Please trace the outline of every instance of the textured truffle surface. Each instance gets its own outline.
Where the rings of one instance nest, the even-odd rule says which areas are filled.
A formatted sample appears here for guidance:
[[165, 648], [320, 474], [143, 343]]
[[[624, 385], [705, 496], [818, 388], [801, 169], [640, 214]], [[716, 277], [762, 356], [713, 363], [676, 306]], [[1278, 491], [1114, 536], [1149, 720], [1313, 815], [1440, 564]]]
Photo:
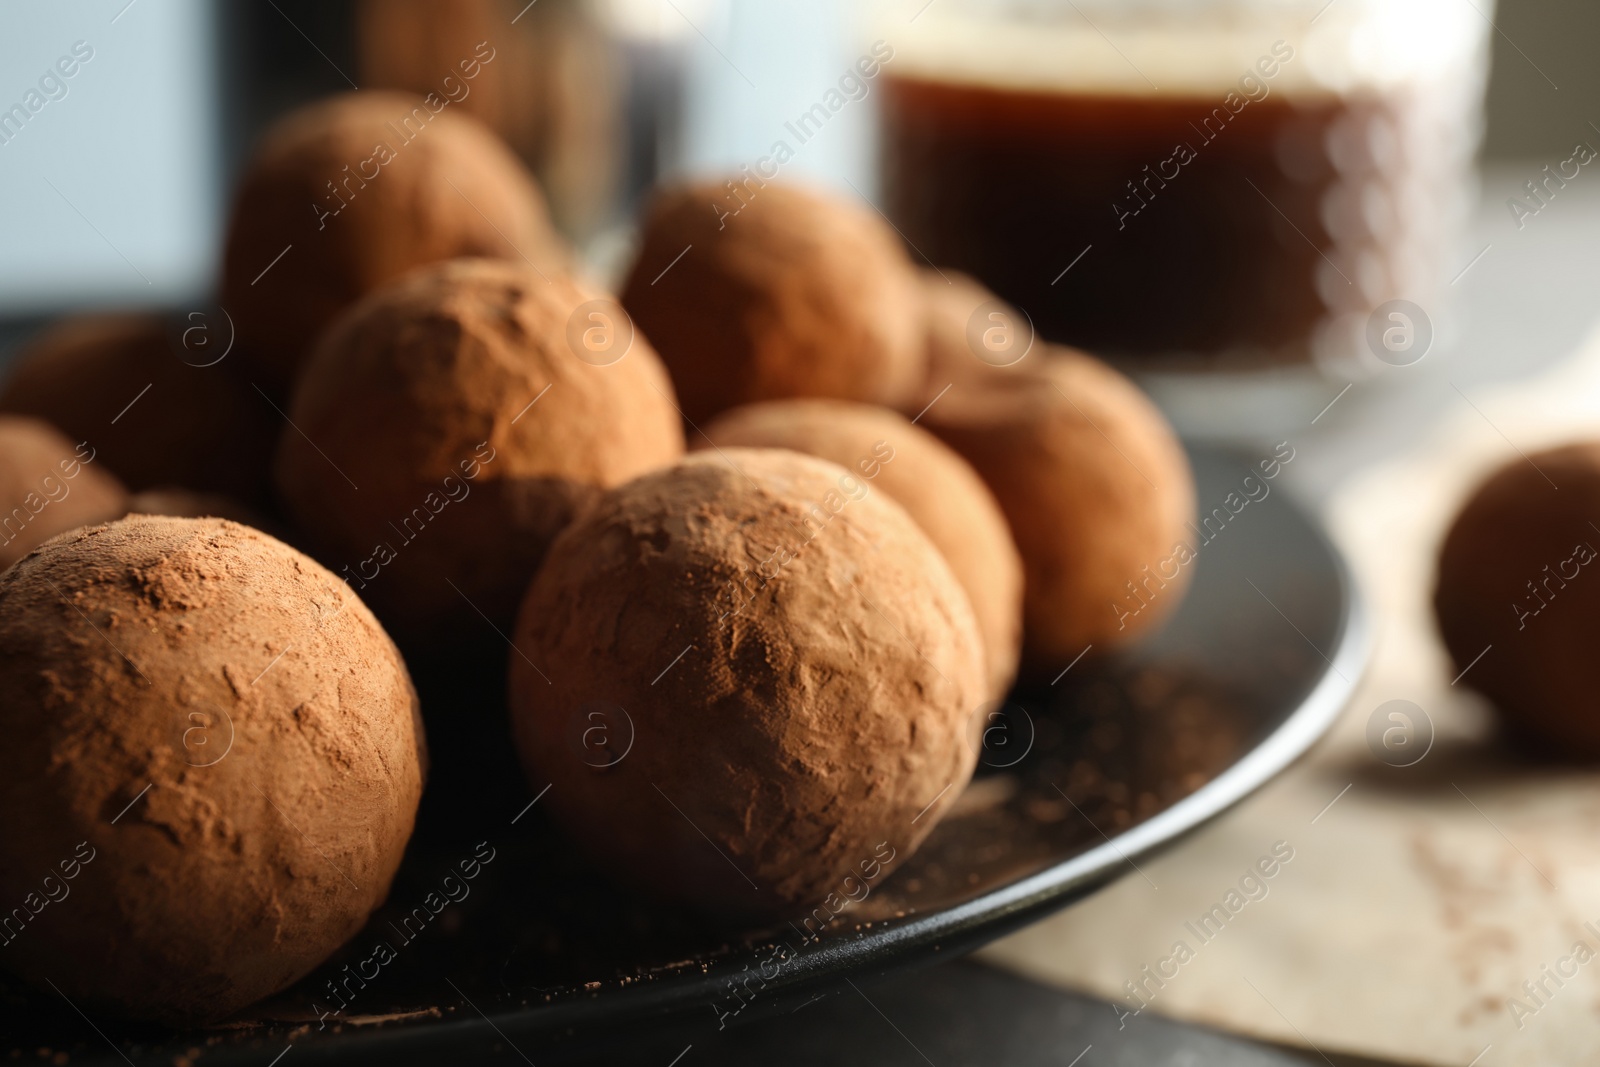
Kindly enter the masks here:
[[176, 1021], [220, 1017], [292, 983], [353, 935], [386, 894], [412, 828], [423, 780], [425, 751], [414, 691], [394, 645], [347, 586], [310, 559], [258, 532], [226, 521], [134, 517], [58, 536], [0, 577], [0, 817], [0, 895], [11, 903], [64, 886], [69, 894], [39, 910], [6, 947], [4, 965], [33, 983], [51, 982], [85, 1011]]
[[[1186, 456], [1165, 418], [1133, 383], [1100, 361], [1069, 349], [1043, 345], [1037, 363], [1027, 370], [991, 377], [983, 388], [953, 388], [920, 421], [971, 463], [993, 492], [1009, 522], [1025, 568], [1023, 674], [1049, 677], [1093, 644], [1096, 655], [1130, 642], [1170, 615], [1184, 594], [1193, 567], [1174, 563], [1174, 547], [1194, 540], [1186, 528], [1195, 508], [1194, 487]], [[1130, 582], [1149, 591], [1135, 599]]]
[[525, 260], [552, 274], [567, 257], [548, 222], [542, 193], [520, 162], [487, 127], [453, 107], [398, 92], [354, 92], [316, 103], [291, 114], [268, 131], [236, 190], [224, 254], [222, 300], [237, 323], [241, 350], [271, 393], [285, 394], [316, 336], [343, 310], [370, 291], [420, 265], [470, 255]]
[[568, 338], [575, 311], [604, 296], [563, 277], [548, 281], [519, 265], [494, 260], [462, 260], [425, 268], [361, 303], [329, 331], [303, 373], [276, 461], [277, 482], [286, 507], [336, 571], [346, 576], [404, 641], [502, 641], [486, 625], [480, 611], [504, 632], [550, 541], [598, 491], [674, 461], [683, 451], [682, 429], [666, 374], [644, 337], [635, 336], [625, 354], [603, 365], [578, 358]]
[[1518, 459], [1492, 474], [1465, 504], [1444, 540], [1439, 559], [1434, 605], [1438, 624], [1462, 682], [1489, 696], [1512, 732], [1582, 757], [1600, 757], [1600, 714], [1595, 709], [1592, 667], [1595, 643], [1600, 637], [1600, 532], [1600, 442], [1587, 441], [1532, 455], [1531, 462]]
[[935, 437], [888, 409], [841, 401], [791, 400], [748, 405], [724, 413], [705, 428], [706, 436], [719, 447], [784, 448], [813, 455], [845, 467], [862, 485], [881, 490], [904, 507], [943, 555], [972, 603], [985, 649], [990, 696], [1003, 697], [1015, 676], [1021, 641], [1022, 569], [1017, 549], [996, 500], [969, 464]]
[[175, 485], [204, 492], [224, 491], [251, 502], [262, 503], [269, 493], [269, 466], [280, 420], [265, 399], [229, 374], [224, 352], [231, 339], [229, 326], [221, 315], [193, 317], [170, 324], [158, 316], [109, 314], [64, 319], [26, 346], [0, 389], [0, 411], [31, 415], [52, 423], [75, 441], [88, 440], [97, 448], [100, 462], [132, 490]]
[[[984, 699], [983, 659], [971, 607], [942, 557], [902, 508], [879, 493], [854, 499], [844, 487], [851, 475], [836, 465], [788, 451], [731, 449], [701, 454], [617, 489], [558, 539], [522, 606], [510, 668], [513, 722], [518, 748], [536, 788], [552, 782], [547, 804], [594, 858], [648, 889], [711, 913], [783, 914], [847, 892], [844, 879], [867, 863], [910, 855], [961, 790], [976, 761], [965, 726]], [[594, 744], [597, 723], [609, 729], [609, 750]]]
[[624, 289], [623, 303], [667, 363], [686, 415], [696, 421], [741, 403], [793, 397], [829, 397], [895, 405], [909, 400], [920, 382], [925, 353], [917, 278], [895, 234], [880, 218], [857, 205], [799, 187], [770, 183], [751, 193], [739, 213], [719, 219], [719, 212], [737, 208], [742, 201], [720, 184], [703, 182], [668, 188], [657, 195], [644, 224], [641, 249]]
[[0, 570], [8, 567], [53, 536], [81, 525], [108, 521], [121, 516], [127, 509], [127, 492], [117, 479], [97, 464], [96, 450], [87, 442], [75, 444], [46, 423], [30, 418], [0, 416]]

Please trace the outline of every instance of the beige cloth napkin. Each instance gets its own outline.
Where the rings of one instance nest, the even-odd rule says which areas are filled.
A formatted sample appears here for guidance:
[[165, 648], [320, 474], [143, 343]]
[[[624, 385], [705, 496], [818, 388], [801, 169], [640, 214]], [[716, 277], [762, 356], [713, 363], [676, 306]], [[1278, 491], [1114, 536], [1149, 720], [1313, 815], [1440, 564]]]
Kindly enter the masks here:
[[[1376, 634], [1371, 668], [1330, 736], [1310, 757], [1191, 839], [1106, 890], [983, 951], [988, 962], [1146, 1010], [1285, 1043], [1420, 1064], [1489, 1067], [1600, 1063], [1600, 772], [1533, 764], [1499, 748], [1484, 702], [1460, 685], [1433, 627], [1430, 604], [1437, 546], [1456, 510], [1484, 473], [1525, 453], [1600, 431], [1600, 333], [1573, 358], [1540, 379], [1464, 396], [1421, 447], [1361, 474], [1334, 496], [1325, 517], [1366, 595]], [[1378, 706], [1396, 698], [1416, 703], [1430, 718], [1437, 736], [1426, 756], [1410, 767], [1391, 767], [1375, 757], [1366, 740], [1368, 721]], [[1293, 858], [1254, 870], [1277, 846]], [[1227, 918], [1200, 923], [1220, 903]]]

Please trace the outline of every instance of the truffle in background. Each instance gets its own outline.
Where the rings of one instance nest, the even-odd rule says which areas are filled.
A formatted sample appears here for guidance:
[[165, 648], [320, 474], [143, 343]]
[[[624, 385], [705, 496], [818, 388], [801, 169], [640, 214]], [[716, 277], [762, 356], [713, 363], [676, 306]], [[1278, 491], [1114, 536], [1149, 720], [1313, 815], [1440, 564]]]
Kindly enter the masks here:
[[[558, 538], [522, 605], [510, 667], [512, 717], [518, 748], [536, 790], [552, 783], [545, 804], [593, 859], [633, 884], [711, 915], [782, 918], [885, 873], [915, 850], [961, 791], [975, 767], [975, 748], [965, 726], [985, 700], [984, 661], [971, 606], [945, 561], [904, 510], [881, 495], [853, 491], [850, 471], [788, 450], [733, 449], [702, 453], [618, 488]], [[594, 745], [596, 724], [606, 727], [609, 745]]]
[[[670, 383], [654, 352], [606, 295], [563, 277], [544, 279], [523, 265], [493, 260], [461, 260], [422, 269], [357, 305], [324, 336], [300, 380], [276, 460], [277, 484], [286, 507], [319, 552], [373, 607], [405, 647], [449, 650], [473, 643], [504, 649], [492, 626], [508, 633], [520, 599], [551, 541], [599, 491], [676, 460], [685, 446]], [[592, 352], [583, 339], [603, 333], [611, 349]]]
[[74, 440], [92, 442], [100, 462], [134, 491], [160, 486], [182, 487], [202, 492], [222, 492], [259, 506], [270, 500], [269, 465], [281, 419], [261, 395], [231, 376], [227, 368], [231, 329], [220, 313], [170, 321], [156, 315], [102, 314], [63, 319], [32, 340], [21, 352], [0, 389], [0, 411], [44, 418]]
[[9, 829], [0, 841], [0, 894], [10, 902], [38, 896], [43, 878], [70, 892], [9, 931], [3, 966], [42, 988], [53, 987], [91, 1017], [104, 1014], [181, 1023], [218, 1019], [295, 982], [355, 934], [386, 895], [413, 827], [427, 758], [414, 691], [395, 646], [347, 585], [300, 553], [254, 530], [221, 520], [135, 517], [58, 536], [0, 578], [0, 817]]
[[250, 509], [223, 495], [199, 493], [175, 487], [162, 487], [133, 494], [128, 501], [127, 514], [191, 518], [222, 518], [266, 532], [282, 540], [272, 522]]
[[942, 554], [972, 603], [985, 650], [990, 697], [1003, 697], [1015, 677], [1021, 641], [1022, 568], [1017, 549], [996, 500], [969, 464], [935, 437], [891, 410], [841, 401], [793, 400], [753, 404], [730, 410], [705, 427], [706, 437], [718, 447], [784, 448], [813, 455], [844, 467], [856, 485], [880, 489], [907, 511]]
[[75, 444], [51, 426], [36, 419], [0, 415], [0, 570], [10, 566], [53, 536], [85, 524], [105, 522], [120, 517], [127, 511], [128, 494], [119, 481], [99, 464], [96, 449], [87, 441]]
[[1044, 344], [1037, 342], [1029, 316], [1001, 299], [971, 276], [951, 268], [919, 268], [918, 276], [922, 293], [927, 363], [921, 388], [905, 409], [914, 415], [941, 397], [945, 389], [982, 385], [996, 374], [1019, 369], [1043, 358]]
[[1096, 656], [1129, 644], [1170, 616], [1183, 597], [1193, 573], [1192, 535], [1186, 526], [1194, 516], [1195, 492], [1188, 460], [1173, 430], [1153, 403], [1128, 379], [1100, 361], [1070, 349], [1041, 345], [1025, 370], [991, 377], [982, 386], [954, 387], [920, 421], [972, 464], [999, 501], [1022, 557], [1024, 574], [1023, 676], [1049, 679], [1091, 646]]
[[1492, 700], [1510, 733], [1550, 749], [1590, 759], [1600, 757], [1600, 711], [1595, 707], [1595, 647], [1600, 638], [1600, 531], [1600, 442], [1584, 441], [1512, 461], [1486, 479], [1464, 505], [1445, 538], [1440, 554], [1434, 604], [1438, 625], [1461, 681]]
[[510, 258], [553, 274], [567, 261], [566, 248], [550, 228], [542, 194], [526, 169], [490, 130], [437, 95], [427, 98], [389, 92], [352, 92], [297, 110], [268, 131], [236, 190], [224, 254], [222, 301], [236, 320], [241, 351], [260, 384], [275, 395], [286, 396], [314, 338], [342, 311], [371, 291], [420, 265], [466, 256]]
[[893, 230], [866, 207], [803, 188], [751, 178], [741, 183], [696, 182], [659, 191], [643, 225], [642, 246], [623, 291], [623, 304], [660, 353], [671, 374], [686, 416], [695, 422], [742, 403], [797, 397], [837, 398], [896, 406], [908, 401], [920, 385], [925, 359], [919, 290], [915, 273]]

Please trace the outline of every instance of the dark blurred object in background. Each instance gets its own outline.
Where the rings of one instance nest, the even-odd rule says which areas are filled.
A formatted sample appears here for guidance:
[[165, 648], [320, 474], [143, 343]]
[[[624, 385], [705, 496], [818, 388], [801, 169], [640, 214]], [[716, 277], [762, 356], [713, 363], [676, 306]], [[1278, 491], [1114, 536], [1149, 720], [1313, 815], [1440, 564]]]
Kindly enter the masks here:
[[243, 165], [261, 132], [284, 113], [310, 101], [355, 87], [354, 31], [349, 0], [274, 0], [270, 3], [252, 2], [220, 5], [220, 45], [226, 60], [219, 65], [227, 104], [223, 121], [226, 176], [230, 179]]
[[[280, 0], [229, 6], [223, 31], [228, 41], [231, 114], [227, 152], [234, 173], [270, 121], [297, 106], [352, 87], [438, 93], [493, 128], [532, 169], [546, 191], [557, 226], [580, 243], [628, 212], [676, 155], [687, 56], [682, 46], [641, 36], [615, 6], [567, 0]], [[461, 79], [460, 63], [473, 58], [485, 42], [493, 56], [467, 85]]]
[[580, 239], [593, 233], [612, 214], [623, 152], [622, 70], [602, 28], [578, 0], [374, 0], [356, 0], [355, 15], [359, 79], [364, 88], [400, 88], [423, 94], [453, 92], [442, 84], [485, 41], [493, 51], [494, 61], [484, 64], [468, 93], [455, 102], [493, 128], [527, 163], [546, 190], [558, 228]]
[[1363, 343], [1368, 317], [1386, 301], [1403, 299], [1437, 308], [1471, 204], [1472, 164], [1481, 136], [1488, 26], [1470, 7], [1433, 0], [1317, 0], [1265, 7], [1226, 0], [1180, 5], [1081, 0], [1001, 6], [970, 0], [946, 0], [901, 33], [887, 94], [881, 152], [888, 210], [913, 244], [935, 261], [968, 271], [1028, 312], [1043, 336], [1124, 360], [1211, 369], [1311, 363], [1345, 373], [1374, 358]]

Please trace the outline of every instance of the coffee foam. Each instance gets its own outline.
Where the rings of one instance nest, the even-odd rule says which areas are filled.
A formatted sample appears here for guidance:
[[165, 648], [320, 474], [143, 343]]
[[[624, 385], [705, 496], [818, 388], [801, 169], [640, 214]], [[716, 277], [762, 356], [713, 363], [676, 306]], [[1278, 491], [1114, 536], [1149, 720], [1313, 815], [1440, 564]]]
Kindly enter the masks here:
[[1111, 95], [1220, 96], [1233, 89], [1280, 40], [1294, 50], [1294, 59], [1281, 64], [1271, 83], [1273, 90], [1309, 96], [1410, 87], [1459, 76], [1478, 60], [1486, 41], [1487, 17], [1459, 0], [1335, 0], [1329, 5], [1273, 0], [1197, 5], [1166, 2], [1049, 4], [1019, 0], [885, 0], [871, 8], [870, 31], [894, 47], [894, 75], [1013, 89]]

